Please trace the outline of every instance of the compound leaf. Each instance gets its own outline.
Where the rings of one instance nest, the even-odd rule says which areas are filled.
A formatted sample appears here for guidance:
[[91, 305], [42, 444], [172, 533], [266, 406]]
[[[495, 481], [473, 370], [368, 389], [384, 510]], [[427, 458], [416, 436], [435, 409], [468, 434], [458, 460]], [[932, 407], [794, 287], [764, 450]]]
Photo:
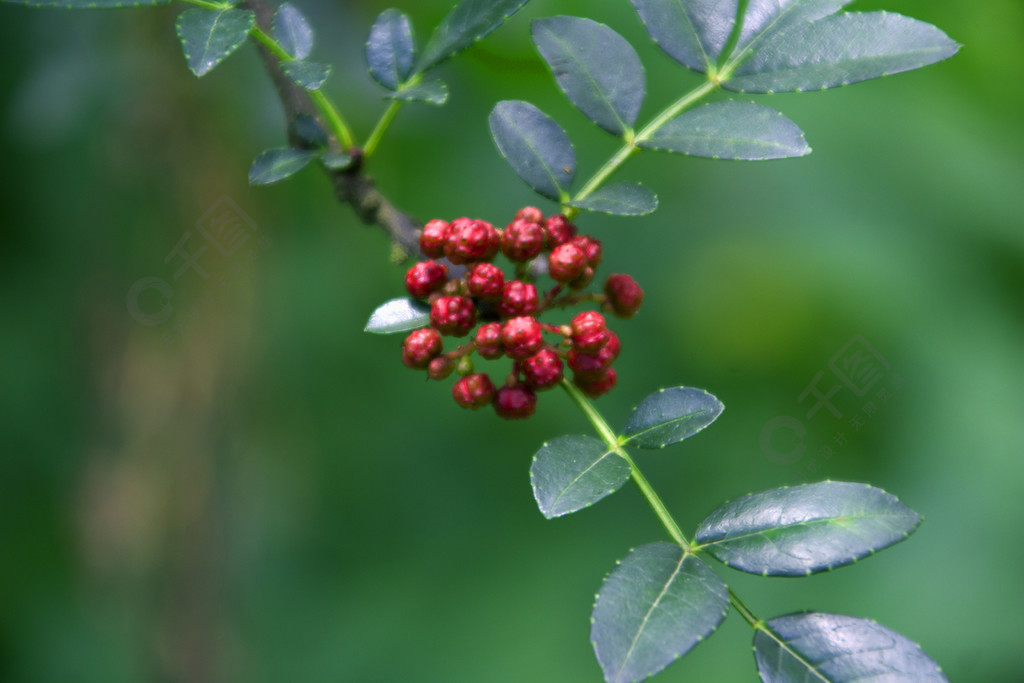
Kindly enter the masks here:
[[502, 101], [495, 106], [489, 117], [489, 126], [498, 149], [520, 177], [537, 192], [558, 202], [566, 191], [573, 178], [576, 165], [576, 155], [569, 138], [561, 127], [532, 104], [522, 101]]
[[38, 8], [85, 9], [104, 9], [149, 6], [167, 4], [172, 0], [0, 0], [0, 3], [17, 4]]
[[589, 506], [617, 490], [630, 478], [631, 470], [628, 463], [612, 451], [602, 441], [586, 436], [563, 436], [546, 443], [534, 456], [530, 471], [531, 482], [534, 496], [543, 515], [549, 519], [568, 514]]
[[763, 683], [814, 683], [822, 681], [841, 683], [870, 680], [916, 683], [940, 683], [948, 680], [937, 664], [924, 653], [918, 645], [904, 636], [871, 620], [835, 614], [809, 612], [778, 617], [767, 622], [768, 630], [756, 629], [754, 640], [755, 658]]
[[634, 549], [606, 578], [597, 597], [592, 614], [591, 640], [606, 681], [610, 683], [631, 683], [655, 674], [686, 653], [714, 631], [726, 616], [729, 604], [728, 589], [722, 580], [703, 562], [672, 543], [655, 543]]
[[176, 30], [180, 40], [190, 69], [198, 78], [206, 74], [244, 43], [254, 24], [254, 13], [248, 10], [230, 9], [221, 10], [189, 9], [182, 13], [176, 21]]
[[837, 14], [809, 23], [800, 23], [768, 40], [736, 70], [735, 75], [723, 84], [724, 88], [745, 92], [784, 92], [825, 89], [919, 68], [949, 58], [958, 51], [959, 45], [937, 28], [929, 24], [900, 15], [883, 12]]
[[611, 214], [615, 215], [636, 216], [653, 213], [658, 207], [657, 195], [649, 189], [638, 183], [624, 182], [602, 187], [581, 200], [574, 200], [567, 203], [571, 206], [586, 210]]
[[298, 85], [308, 91], [319, 90], [329, 77], [332, 69], [331, 65], [300, 60], [293, 60], [281, 62], [281, 68], [290, 79]]
[[779, 112], [769, 107], [749, 102], [727, 101], [706, 105], [679, 115], [657, 130], [650, 138], [638, 142], [639, 147], [704, 157], [740, 160], [762, 160], [804, 156], [811, 151], [804, 138], [804, 134], [794, 123]]
[[622, 135], [634, 125], [645, 95], [645, 74], [638, 56], [628, 42], [609, 27], [589, 19], [561, 16], [535, 20], [532, 24], [533, 40], [552, 71], [557, 83], [576, 107], [598, 126], [615, 135]]
[[366, 326], [363, 331], [379, 334], [389, 334], [416, 329], [430, 324], [430, 307], [424, 303], [407, 298], [399, 298], [388, 301], [377, 308], [372, 314]]
[[295, 59], [300, 60], [306, 59], [312, 51], [314, 40], [313, 32], [308, 22], [299, 10], [289, 3], [285, 3], [280, 6], [273, 17], [272, 32], [275, 39], [285, 51]]
[[692, 70], [705, 72], [715, 65], [733, 29], [737, 12], [737, 0], [631, 0], [651, 38], [671, 57]]
[[695, 540], [715, 557], [732, 568], [766, 576], [803, 576], [847, 565], [907, 538], [921, 522], [919, 515], [905, 506], [895, 497], [878, 488], [856, 483], [826, 481], [818, 483], [782, 488], [745, 496], [720, 506], [699, 525]]
[[279, 148], [264, 151], [256, 157], [249, 170], [249, 185], [266, 185], [282, 180], [298, 172], [319, 155], [319, 152], [315, 151], [291, 148]]
[[381, 85], [390, 90], [396, 90], [411, 74], [414, 66], [415, 48], [411, 24], [408, 16], [396, 9], [387, 9], [380, 14], [372, 26], [365, 48], [366, 59], [371, 76]]
[[423, 102], [440, 106], [444, 104], [447, 100], [449, 93], [447, 85], [440, 80], [432, 80], [405, 87], [387, 96], [390, 99], [408, 101], [416, 101]]
[[714, 396], [704, 390], [686, 387], [676, 387], [663, 389], [646, 397], [634, 410], [627, 422], [623, 434], [625, 443], [644, 448], [659, 448], [676, 443], [692, 436], [711, 424], [724, 411], [724, 405]]
[[497, 28], [509, 17], [521, 8], [529, 0], [463, 0], [449, 12], [430, 38], [416, 67], [416, 72], [423, 73], [458, 52], [468, 47]]

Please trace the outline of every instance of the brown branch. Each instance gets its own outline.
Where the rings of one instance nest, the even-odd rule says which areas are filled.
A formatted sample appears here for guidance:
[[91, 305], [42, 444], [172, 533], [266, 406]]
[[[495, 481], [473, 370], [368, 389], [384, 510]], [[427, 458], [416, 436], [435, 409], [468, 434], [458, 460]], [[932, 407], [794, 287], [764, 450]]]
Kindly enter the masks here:
[[[364, 173], [358, 149], [344, 150], [356, 159], [351, 167], [343, 170], [324, 169], [333, 183], [338, 200], [351, 206], [359, 219], [367, 225], [379, 225], [408, 256], [418, 253], [418, 232], [421, 224], [413, 217], [397, 209], [375, 186], [373, 179]], [[309, 147], [310, 143], [297, 132], [295, 122], [300, 116], [314, 117], [325, 131], [329, 130], [307, 92], [288, 78], [281, 70], [278, 58], [263, 45], [256, 43], [267, 71], [277, 91], [288, 122], [288, 140], [293, 147]], [[265, 0], [246, 0], [241, 4], [255, 12], [257, 25], [269, 34], [275, 8]], [[340, 143], [334, 136], [329, 134], [331, 148], [342, 152]]]

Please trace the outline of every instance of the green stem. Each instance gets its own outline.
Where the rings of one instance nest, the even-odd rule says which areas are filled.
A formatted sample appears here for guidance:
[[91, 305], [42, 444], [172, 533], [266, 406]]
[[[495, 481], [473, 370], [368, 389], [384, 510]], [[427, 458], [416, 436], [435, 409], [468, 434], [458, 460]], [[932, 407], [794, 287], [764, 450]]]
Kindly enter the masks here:
[[[354, 139], [351, 130], [335, 105], [322, 90], [309, 91], [309, 96], [325, 118], [335, 136], [340, 142], [345, 151], [349, 150], [354, 144]], [[286, 52], [277, 41], [256, 25], [251, 31], [251, 35], [263, 45], [281, 61], [291, 61], [293, 57]], [[192, 3], [197, 0], [187, 0]]]
[[627, 137], [625, 143], [588, 181], [573, 199], [577, 201], [585, 198], [595, 191], [630, 158], [642, 150], [636, 144], [649, 139], [654, 133], [680, 113], [719, 87], [719, 79], [709, 79], [674, 102], [661, 112], [634, 137]]
[[201, 8], [216, 11], [220, 11], [233, 8], [233, 5], [226, 3], [214, 3], [203, 0], [182, 0], [188, 4], [191, 4]]
[[405, 102], [398, 100], [394, 100], [389, 105], [378, 121], [366, 142], [364, 149], [364, 158], [369, 157], [377, 148], [384, 134]]
[[624, 449], [615, 433], [589, 400], [568, 379], [562, 379], [562, 387], [591, 423], [606, 445], [629, 464], [632, 478], [673, 540], [687, 552], [691, 549], [687, 540], [665, 505], [636, 464]]

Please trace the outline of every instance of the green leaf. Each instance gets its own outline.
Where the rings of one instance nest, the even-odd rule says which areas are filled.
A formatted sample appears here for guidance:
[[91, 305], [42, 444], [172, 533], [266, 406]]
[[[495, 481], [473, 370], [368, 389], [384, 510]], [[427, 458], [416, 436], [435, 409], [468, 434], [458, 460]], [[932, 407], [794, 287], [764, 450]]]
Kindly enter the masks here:
[[353, 159], [350, 155], [339, 153], [329, 152], [323, 154], [321, 158], [322, 163], [328, 170], [344, 170], [352, 165]]
[[293, 119], [292, 126], [293, 131], [305, 142], [315, 147], [320, 148], [326, 147], [329, 141], [327, 133], [321, 124], [315, 117], [308, 114], [300, 113]]
[[811, 22], [835, 13], [853, 0], [749, 0], [745, 14], [741, 32], [737, 44], [730, 62], [738, 62], [757, 49], [767, 39], [800, 22]]
[[379, 306], [373, 313], [363, 331], [378, 334], [388, 334], [413, 330], [430, 324], [430, 307], [425, 303], [407, 298], [399, 298], [391, 300]]
[[699, 432], [712, 423], [724, 411], [724, 405], [714, 396], [700, 389], [686, 387], [665, 388], [646, 397], [634, 410], [627, 422], [623, 434], [626, 438], [624, 442], [643, 448], [659, 448], [679, 442]]
[[656, 194], [639, 183], [624, 182], [606, 186], [599, 189], [583, 199], [568, 202], [569, 205], [586, 210], [611, 214], [637, 216], [653, 213], [658, 208], [658, 200]]
[[546, 443], [534, 456], [530, 471], [531, 480], [534, 496], [543, 515], [550, 519], [580, 510], [615, 492], [629, 479], [631, 472], [629, 464], [600, 441], [588, 436], [563, 436]]
[[575, 152], [567, 135], [561, 127], [532, 104], [521, 101], [502, 101], [495, 106], [489, 117], [489, 126], [498, 149], [519, 176], [537, 192], [558, 202], [564, 195], [574, 176], [576, 164]]
[[509, 17], [521, 8], [529, 0], [463, 0], [448, 13], [431, 37], [427, 44], [416, 68], [417, 73], [423, 73], [461, 50], [465, 49], [497, 28]]
[[298, 9], [286, 2], [280, 6], [274, 16], [272, 24], [272, 30], [273, 36], [283, 49], [296, 60], [302, 60], [307, 58], [311, 52], [314, 44], [314, 37], [312, 29], [308, 22]]
[[151, 6], [167, 4], [172, 0], [49, 0], [0, 0], [0, 3], [17, 4], [38, 8], [83, 9], [106, 9]]
[[811, 23], [802, 23], [774, 36], [737, 69], [733, 77], [723, 84], [724, 88], [744, 92], [786, 92], [825, 89], [915, 69], [949, 58], [958, 51], [959, 45], [936, 27], [901, 15], [881, 12], [834, 15]]
[[330, 65], [299, 60], [281, 62], [282, 71], [296, 84], [308, 91], [319, 90], [329, 77], [332, 69]]
[[449, 92], [446, 84], [439, 80], [431, 80], [433, 81], [422, 82], [399, 90], [389, 95], [388, 99], [407, 101], [416, 101], [423, 102], [440, 106], [444, 104], [447, 100]]
[[606, 578], [597, 597], [592, 615], [591, 640], [607, 683], [631, 683], [655, 674], [689, 651], [715, 630], [725, 617], [729, 606], [728, 589], [722, 580], [703, 562], [671, 543], [655, 543], [634, 549]]
[[201, 77], [211, 70], [244, 43], [254, 24], [254, 13], [248, 10], [228, 9], [217, 11], [202, 9], [189, 9], [182, 13], [176, 21], [176, 28], [189, 67], [197, 77]]
[[298, 172], [319, 155], [316, 151], [288, 148], [278, 148], [264, 151], [256, 157], [249, 170], [249, 185], [266, 185], [282, 180]]
[[598, 126], [615, 135], [622, 135], [634, 125], [645, 94], [645, 73], [636, 53], [627, 41], [609, 27], [589, 19], [561, 16], [535, 20], [532, 24], [533, 40], [552, 71], [557, 83], [576, 107]]
[[764, 160], [803, 156], [811, 152], [802, 132], [791, 120], [772, 108], [748, 102], [726, 101], [706, 105], [679, 115], [660, 128], [649, 138], [638, 142], [638, 146], [649, 149], [679, 153], [704, 157], [740, 160]]
[[387, 9], [379, 15], [372, 27], [366, 44], [365, 53], [370, 74], [379, 84], [390, 90], [396, 90], [411, 75], [414, 63], [415, 49], [411, 24], [408, 16], [396, 9]]
[[715, 557], [734, 569], [766, 576], [803, 576], [847, 565], [907, 538], [919, 525], [921, 518], [886, 491], [863, 484], [826, 481], [818, 483], [782, 488], [745, 496], [720, 506], [702, 522], [697, 532], [696, 541]]
[[734, 27], [737, 10], [737, 0], [631, 0], [648, 32], [656, 43], [671, 57], [692, 70], [705, 72], [715, 65]]
[[948, 680], [937, 664], [924, 653], [918, 645], [904, 636], [871, 620], [835, 614], [809, 612], [778, 617], [767, 622], [768, 630], [756, 629], [754, 640], [755, 657], [762, 681], [766, 683], [807, 683], [825, 681], [833, 683], [852, 683], [856, 681], [905, 681], [909, 683], [940, 683]]

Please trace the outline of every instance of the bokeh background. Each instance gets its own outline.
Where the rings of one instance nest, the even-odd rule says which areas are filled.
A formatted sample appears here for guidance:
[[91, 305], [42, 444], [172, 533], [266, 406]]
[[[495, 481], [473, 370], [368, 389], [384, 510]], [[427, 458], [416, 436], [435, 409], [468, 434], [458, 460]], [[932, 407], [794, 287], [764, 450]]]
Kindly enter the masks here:
[[[257, 151], [284, 144], [282, 113], [251, 45], [199, 81], [186, 70], [172, 26], [183, 6], [90, 13], [33, 10], [0, 6], [0, 303], [0, 680], [16, 683], [204, 681], [595, 681], [601, 678], [588, 641], [590, 604], [603, 576], [630, 547], [666, 538], [640, 496], [629, 487], [590, 510], [549, 523], [536, 511], [527, 476], [531, 456], [545, 439], [589, 428], [561, 393], [541, 395], [539, 416], [522, 424], [462, 411], [450, 401], [448, 386], [425, 382], [399, 363], [400, 338], [367, 336], [361, 329], [375, 305], [402, 293], [402, 270], [390, 265], [388, 240], [334, 201], [327, 179], [312, 168], [279, 187], [248, 188], [245, 171]], [[716, 425], [675, 449], [638, 455], [640, 463], [688, 532], [721, 501], [752, 491], [826, 478], [868, 482], [895, 493], [927, 519], [913, 539], [855, 566], [799, 582], [721, 572], [763, 618], [808, 608], [872, 617], [920, 642], [956, 682], [1020, 681], [1024, 673], [1021, 630], [1024, 500], [1024, 132], [1024, 6], [1017, 0], [890, 0], [854, 3], [851, 9], [889, 9], [935, 23], [965, 46], [952, 61], [912, 73], [821, 93], [760, 98], [802, 126], [816, 153], [802, 160], [747, 164], [644, 154], [620, 178], [642, 180], [661, 195], [660, 211], [639, 220], [589, 215], [578, 223], [604, 242], [606, 269], [634, 273], [648, 291], [642, 314], [615, 327], [623, 340], [619, 387], [598, 405], [617, 426], [640, 399], [658, 387], [683, 384], [708, 388], [728, 405]], [[372, 167], [381, 188], [400, 206], [423, 219], [469, 215], [501, 223], [535, 198], [499, 157], [489, 139], [485, 116], [498, 99], [530, 99], [559, 120], [575, 140], [584, 177], [615, 148], [564, 101], [529, 42], [530, 17], [582, 13], [609, 24], [635, 44], [649, 72], [647, 116], [698, 82], [650, 44], [627, 1], [536, 0], [498, 32], [440, 70], [453, 92], [445, 108], [407, 107]], [[384, 107], [362, 66], [363, 38], [384, 1], [299, 2], [319, 31], [315, 58], [338, 66], [328, 87], [362, 136]], [[756, 681], [748, 626], [733, 614], [716, 635], [658, 678], [667, 681]], [[842, 420], [798, 398], [816, 378], [822, 391], [840, 383], [828, 363], [852, 340], [867, 341], [888, 365], [884, 378], [864, 397], [844, 387], [833, 399]], [[229, 256], [210, 250], [200, 257], [206, 280], [171, 254], [203, 245], [197, 226], [212, 209], [225, 207], [253, 225], [253, 238]], [[151, 276], [173, 284], [171, 316], [155, 326], [137, 320], [163, 306], [154, 289], [129, 306], [132, 285]], [[448, 9], [445, 0], [404, 2], [421, 40]], [[766, 423], [789, 415], [807, 429], [798, 460], [771, 455], [797, 447], [784, 429], [764, 439]]]

